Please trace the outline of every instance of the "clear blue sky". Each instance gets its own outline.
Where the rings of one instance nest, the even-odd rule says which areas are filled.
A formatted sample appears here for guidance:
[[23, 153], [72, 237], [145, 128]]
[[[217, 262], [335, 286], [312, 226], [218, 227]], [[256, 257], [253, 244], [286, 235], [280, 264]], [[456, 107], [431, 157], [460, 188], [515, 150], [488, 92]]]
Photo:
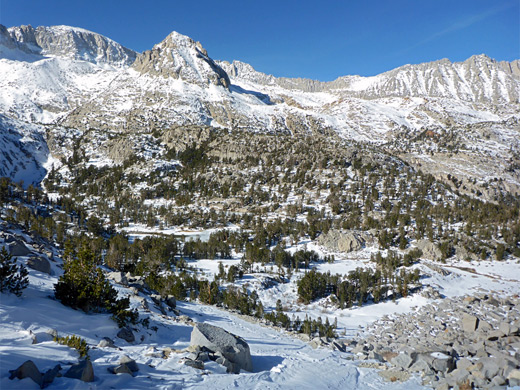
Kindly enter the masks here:
[[236, 59], [249, 63], [260, 71], [278, 76], [304, 77], [328, 81], [343, 75], [374, 75], [408, 63], [420, 63], [445, 58], [455, 61], [461, 61], [475, 54], [486, 54], [498, 60], [520, 59], [520, 0], [386, 0], [370, 1], [324, 0], [318, 1], [302, 0], [254, 1], [200, 0], [196, 1], [152, 0], [89, 0], [85, 1], [63, 0], [0, 0], [0, 23], [8, 27], [27, 23], [33, 26], [65, 24], [85, 28], [104, 35], [134, 50], [143, 51], [151, 48], [174, 30], [201, 42], [212, 58], [230, 61]]

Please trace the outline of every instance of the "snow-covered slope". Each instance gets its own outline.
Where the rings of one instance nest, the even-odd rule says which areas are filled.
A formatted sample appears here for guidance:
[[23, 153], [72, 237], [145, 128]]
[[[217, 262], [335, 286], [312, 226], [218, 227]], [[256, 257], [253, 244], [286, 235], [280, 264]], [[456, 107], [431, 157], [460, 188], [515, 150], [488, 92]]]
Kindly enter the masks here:
[[38, 185], [45, 176], [46, 172], [45, 165], [49, 159], [49, 151], [45, 139], [45, 130], [40, 126], [10, 119], [0, 114], [0, 177], [8, 177], [16, 182], [23, 181], [26, 187], [30, 184]]
[[[107, 132], [129, 134], [191, 126], [200, 127], [209, 126], [260, 132], [280, 132], [294, 134], [335, 133], [344, 138], [380, 145], [387, 145], [393, 153], [410, 154], [408, 162], [421, 164], [442, 176], [452, 169], [447, 167], [440, 172], [422, 156], [433, 148], [423, 142], [403, 145], [401, 139], [415, 139], [426, 130], [455, 132], [460, 139], [459, 147], [470, 153], [469, 163], [485, 159], [491, 147], [493, 156], [503, 162], [514, 160], [518, 144], [508, 142], [512, 133], [518, 132], [520, 84], [520, 61], [498, 62], [484, 55], [474, 56], [459, 64], [444, 60], [416, 65], [407, 65], [373, 77], [345, 76], [331, 82], [322, 82], [305, 79], [278, 78], [258, 72], [248, 64], [213, 61], [201, 44], [183, 35], [173, 32], [151, 50], [138, 54], [100, 35], [77, 28], [61, 26], [35, 28], [28, 26], [6, 28], [0, 27], [0, 114], [32, 123], [56, 124], [83, 132], [90, 131], [95, 139], [105, 139]], [[520, 186], [519, 176], [505, 166], [497, 171], [493, 162], [484, 167], [472, 168], [480, 180], [495, 176], [503, 176], [512, 188]], [[492, 146], [482, 135], [482, 128], [492, 128], [497, 135]], [[458, 166], [461, 162], [450, 160], [450, 164]]]
[[509, 62], [498, 62], [485, 55], [475, 55], [463, 62], [453, 63], [447, 59], [415, 65], [406, 65], [373, 77], [349, 76], [344, 76], [330, 82], [322, 82], [314, 80], [298, 78], [279, 78], [256, 71], [251, 65], [236, 61], [230, 63], [223, 61], [219, 63], [233, 78], [244, 81], [267, 86], [278, 86], [285, 89], [311, 92], [340, 91], [347, 95], [369, 99], [385, 97], [434, 97], [454, 99], [473, 102], [510, 103], [519, 103], [520, 60]]
[[[288, 333], [268, 327], [215, 307], [188, 302], [177, 302], [178, 314], [168, 311], [164, 315], [148, 294], [140, 292], [136, 295], [131, 289], [118, 284], [113, 284], [121, 297], [129, 296], [132, 308], [138, 309], [141, 318], [149, 318], [149, 326], [134, 326], [136, 341], [128, 342], [116, 336], [119, 330], [108, 314], [89, 314], [64, 306], [54, 298], [54, 286], [61, 272], [61, 260], [52, 258], [52, 275], [30, 269], [29, 285], [21, 297], [2, 293], [0, 304], [0, 389], [35, 389], [39, 388], [30, 378], [10, 380], [8, 370], [16, 368], [29, 359], [43, 372], [60, 364], [64, 374], [78, 359], [78, 353], [72, 349], [54, 342], [48, 332], [56, 331], [60, 337], [75, 335], [85, 340], [90, 347], [89, 354], [94, 370], [94, 382], [88, 383], [62, 376], [55, 378], [50, 389], [104, 389], [108, 388], [127, 389], [226, 389], [233, 388], [256, 389], [424, 389], [419, 372], [406, 381], [387, 381], [377, 372], [384, 366], [374, 360], [364, 362], [354, 359], [354, 353], [345, 353], [324, 348], [313, 349], [309, 344]], [[436, 286], [444, 294], [449, 297], [480, 292], [509, 295], [519, 293], [518, 264], [513, 260], [498, 263], [484, 262], [451, 262], [443, 267], [450, 270], [441, 274], [422, 265], [429, 276], [423, 279], [425, 284]], [[227, 374], [224, 367], [212, 361], [206, 362], [203, 371], [183, 364], [182, 359], [188, 356], [192, 323], [179, 315], [188, 316], [192, 321], [213, 324], [241, 337], [250, 345], [254, 372], [242, 371], [239, 375]], [[406, 313], [434, 301], [416, 294], [398, 301], [347, 309], [325, 308], [317, 304], [305, 309], [312, 317], [319, 317], [332, 321], [337, 316], [339, 330], [348, 338], [357, 337], [372, 321], [392, 313]], [[279, 297], [301, 317], [300, 304], [296, 301], [294, 281], [263, 291], [262, 300], [271, 307]], [[124, 354], [135, 360], [140, 370], [134, 375], [125, 374], [113, 375], [106, 369], [116, 366]], [[321, 271], [341, 272], [362, 265], [364, 261], [350, 259], [320, 266]], [[202, 260], [196, 264], [211, 275], [217, 272], [216, 261]], [[104, 337], [112, 338], [116, 347], [97, 346]], [[19, 256], [18, 263], [27, 263], [27, 256]], [[239, 259], [228, 261], [238, 265]], [[248, 278], [244, 283], [257, 282]], [[169, 350], [169, 355], [164, 355], [163, 350]], [[6, 244], [0, 238], [0, 247]]]

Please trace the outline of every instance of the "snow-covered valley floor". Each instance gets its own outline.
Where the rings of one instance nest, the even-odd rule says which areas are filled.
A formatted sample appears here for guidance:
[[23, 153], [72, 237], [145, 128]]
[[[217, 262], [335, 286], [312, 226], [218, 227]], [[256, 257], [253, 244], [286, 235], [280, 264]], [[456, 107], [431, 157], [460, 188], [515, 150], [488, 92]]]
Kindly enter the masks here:
[[[94, 368], [95, 382], [89, 383], [63, 377], [55, 379], [49, 388], [58, 389], [146, 389], [150, 388], [173, 389], [209, 388], [214, 389], [241, 388], [270, 389], [335, 389], [347, 388], [374, 389], [383, 387], [393, 389], [421, 388], [419, 379], [415, 378], [405, 383], [386, 383], [374, 369], [360, 368], [352, 359], [352, 355], [320, 348], [314, 350], [306, 343], [282, 332], [247, 321], [215, 307], [180, 301], [177, 308], [196, 322], [204, 321], [221, 327], [244, 338], [251, 348], [254, 373], [243, 372], [237, 375], [227, 374], [224, 367], [214, 362], [207, 363], [204, 371], [186, 366], [178, 361], [188, 352], [172, 353], [168, 359], [149, 356], [153, 349], [158, 350], [169, 347], [175, 350], [181, 350], [189, 346], [192, 327], [188, 324], [175, 321], [174, 317], [167, 317], [154, 310], [150, 300], [150, 327], [157, 326], [157, 331], [140, 327], [135, 343], [129, 343], [116, 337], [118, 328], [108, 315], [98, 314], [88, 315], [64, 306], [53, 298], [53, 284], [57, 279], [31, 270], [30, 284], [21, 298], [11, 295], [2, 294], [0, 306], [0, 389], [38, 389], [38, 385], [28, 378], [9, 380], [9, 370], [16, 368], [30, 358], [42, 372], [59, 364], [66, 370], [70, 364], [77, 362], [79, 356], [75, 350], [55, 343], [45, 332], [50, 329], [57, 329], [61, 336], [75, 334], [85, 339], [91, 346], [95, 346], [104, 336], [115, 340], [117, 348], [91, 348], [89, 352]], [[136, 360], [140, 369], [135, 377], [125, 374], [112, 375], [106, 368], [116, 365], [121, 355], [127, 355]], [[48, 340], [33, 344], [33, 334], [39, 340]]]
[[[360, 367], [360, 362], [353, 359], [353, 355], [323, 348], [314, 349], [307, 343], [284, 332], [250, 321], [218, 308], [190, 302], [178, 302], [177, 309], [195, 322], [206, 322], [223, 328], [244, 338], [250, 346], [254, 373], [242, 371], [239, 375], [227, 374], [224, 367], [210, 360], [201, 371], [179, 362], [189, 352], [181, 351], [189, 346], [192, 327], [189, 323], [179, 321], [173, 312], [163, 316], [148, 296], [140, 294], [131, 298], [131, 305], [139, 309], [141, 318], [150, 317], [149, 329], [140, 325], [133, 344], [116, 337], [118, 326], [105, 314], [87, 314], [64, 306], [53, 298], [53, 286], [57, 278], [30, 269], [30, 284], [20, 298], [7, 294], [0, 294], [0, 389], [35, 389], [39, 387], [30, 378], [9, 380], [9, 371], [31, 358], [42, 373], [60, 363], [64, 373], [72, 363], [78, 362], [78, 352], [52, 341], [46, 332], [55, 328], [60, 336], [77, 335], [86, 340], [91, 348], [89, 352], [94, 369], [95, 381], [91, 383], [59, 376], [49, 387], [55, 389], [143, 389], [147, 388], [170, 389], [210, 388], [215, 389], [241, 388], [272, 389], [406, 389], [423, 388], [420, 377], [416, 376], [403, 383], [385, 381], [375, 369]], [[444, 267], [452, 272], [446, 276], [432, 272], [425, 282], [438, 288], [441, 293], [448, 297], [481, 291], [494, 291], [508, 295], [520, 293], [520, 273], [518, 263], [514, 260], [497, 263], [484, 262], [448, 264]], [[371, 323], [384, 315], [410, 311], [412, 307], [424, 305], [432, 301], [417, 294], [397, 301], [347, 310], [323, 310], [317, 305], [307, 307], [308, 314], [338, 318], [338, 331], [344, 331], [347, 337], [354, 337]], [[106, 369], [115, 365], [124, 354], [136, 360], [140, 369], [135, 377], [125, 374], [113, 375]], [[293, 282], [272, 287], [260, 297], [270, 306], [269, 301], [279, 298], [290, 304], [293, 286]], [[115, 340], [116, 348], [99, 348], [95, 347], [104, 336]], [[174, 350], [168, 358], [158, 357], [157, 352], [169, 347]], [[203, 261], [198, 264], [210, 274], [214, 264]], [[116, 285], [121, 296], [131, 295], [129, 289]], [[303, 314], [305, 308], [294, 305], [291, 312]], [[143, 299], [148, 301], [149, 311], [143, 310]], [[343, 261], [336, 261], [338, 268], [342, 266]], [[33, 345], [34, 336], [39, 342]]]

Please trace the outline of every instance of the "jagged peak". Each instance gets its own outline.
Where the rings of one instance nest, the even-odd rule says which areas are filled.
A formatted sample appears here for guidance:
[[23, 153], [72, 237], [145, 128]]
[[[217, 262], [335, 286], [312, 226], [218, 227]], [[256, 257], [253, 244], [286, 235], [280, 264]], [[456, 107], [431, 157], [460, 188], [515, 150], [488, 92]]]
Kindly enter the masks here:
[[148, 73], [168, 77], [179, 78], [185, 81], [201, 85], [212, 84], [228, 88], [230, 84], [229, 78], [226, 72], [210, 58], [207, 52], [203, 47], [201, 43], [183, 34], [173, 31], [164, 40], [157, 44], [150, 50], [144, 52], [138, 56], [133, 66], [133, 68], [142, 73]]

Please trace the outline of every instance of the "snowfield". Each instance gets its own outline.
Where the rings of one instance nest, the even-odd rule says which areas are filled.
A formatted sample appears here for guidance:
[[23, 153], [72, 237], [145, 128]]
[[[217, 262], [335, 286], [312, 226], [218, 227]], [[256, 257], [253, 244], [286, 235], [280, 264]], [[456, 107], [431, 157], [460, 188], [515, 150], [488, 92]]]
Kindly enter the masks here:
[[[162, 314], [149, 297], [141, 293], [137, 296], [132, 295], [129, 289], [116, 284], [120, 296], [131, 296], [131, 306], [139, 309], [141, 318], [150, 318], [149, 329], [139, 325], [135, 343], [129, 343], [117, 337], [118, 327], [106, 314], [87, 314], [64, 306], [54, 299], [53, 285], [57, 282], [57, 278], [30, 269], [30, 284], [21, 298], [7, 294], [1, 294], [0, 311], [0, 389], [29, 389], [38, 387], [30, 378], [9, 380], [8, 370], [16, 368], [28, 359], [33, 360], [41, 372], [51, 368], [59, 363], [65, 372], [79, 357], [75, 350], [55, 343], [46, 332], [55, 328], [60, 336], [75, 335], [85, 339], [91, 348], [89, 352], [94, 368], [95, 382], [87, 383], [64, 377], [56, 378], [50, 389], [101, 389], [114, 388], [137, 389], [178, 389], [207, 388], [218, 389], [241, 388], [270, 389], [423, 389], [420, 376], [416, 376], [403, 383], [385, 381], [374, 368], [363, 368], [352, 354], [322, 348], [314, 349], [307, 343], [292, 335], [215, 307], [189, 302], [178, 302], [177, 309], [195, 322], [206, 322], [223, 328], [244, 338], [250, 346], [254, 369], [252, 373], [243, 371], [237, 375], [226, 373], [224, 367], [210, 360], [202, 371], [188, 366], [179, 361], [189, 353], [183, 350], [189, 346], [192, 326], [188, 323], [180, 321], [174, 313]], [[408, 312], [433, 301], [417, 294], [391, 302], [384, 302], [351, 309], [337, 310], [333, 306], [325, 307], [321, 300], [305, 307], [296, 301], [296, 274], [289, 283], [276, 285], [260, 292], [260, 298], [266, 308], [274, 308], [277, 299], [281, 299], [291, 315], [328, 318], [332, 321], [337, 318], [340, 337], [356, 338], [363, 334], [370, 324], [384, 316]], [[450, 297], [485, 291], [497, 292], [501, 295], [520, 294], [520, 268], [517, 260], [499, 262], [452, 262], [443, 267], [451, 273], [445, 276], [419, 264], [428, 275], [424, 280], [425, 285], [436, 286], [443, 295]], [[140, 369], [135, 377], [125, 374], [112, 375], [106, 369], [117, 364], [123, 354], [136, 360]], [[334, 272], [346, 272], [345, 263], [359, 266], [367, 260], [339, 259], [333, 264], [322, 264], [319, 269]], [[190, 264], [199, 267], [211, 280], [218, 267], [218, 260], [201, 260]], [[97, 343], [105, 336], [115, 340], [116, 348], [96, 348]], [[240, 282], [254, 288], [259, 282], [259, 275], [245, 275]], [[159, 357], [157, 353], [168, 347], [174, 350], [168, 358]], [[238, 262], [238, 260], [223, 261], [225, 266]], [[59, 267], [53, 264], [53, 273], [60, 274]], [[148, 310], [143, 309], [143, 299], [147, 301]], [[33, 344], [34, 336], [40, 342]]]

